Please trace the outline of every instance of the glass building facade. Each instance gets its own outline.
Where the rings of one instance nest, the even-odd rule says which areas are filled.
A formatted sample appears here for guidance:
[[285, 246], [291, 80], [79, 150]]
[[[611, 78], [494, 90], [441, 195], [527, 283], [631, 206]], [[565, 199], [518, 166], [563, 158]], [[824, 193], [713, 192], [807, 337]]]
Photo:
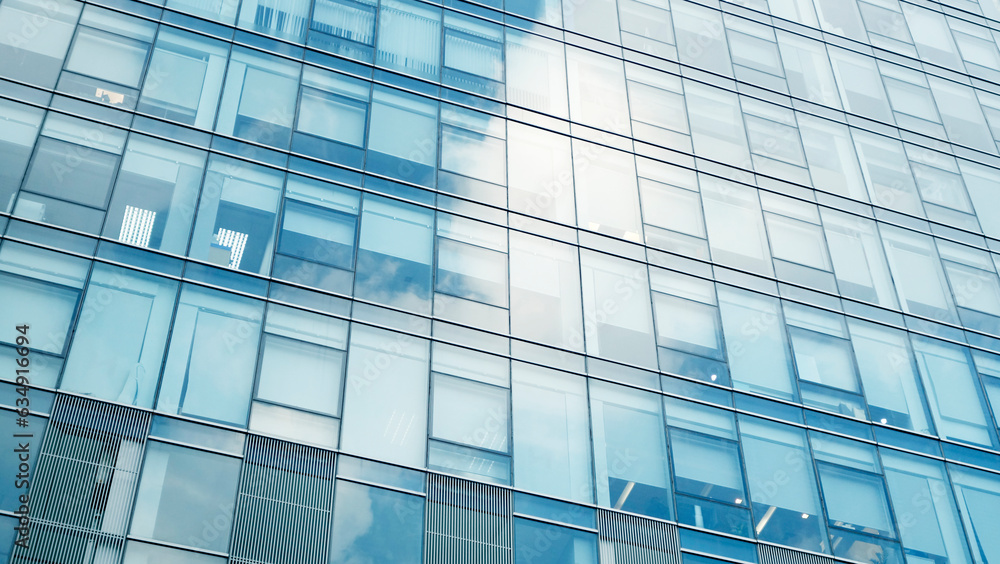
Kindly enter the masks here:
[[655, 564], [999, 564], [1000, 541], [1000, 0], [0, 0], [0, 560], [16, 563], [364, 564], [368, 563]]

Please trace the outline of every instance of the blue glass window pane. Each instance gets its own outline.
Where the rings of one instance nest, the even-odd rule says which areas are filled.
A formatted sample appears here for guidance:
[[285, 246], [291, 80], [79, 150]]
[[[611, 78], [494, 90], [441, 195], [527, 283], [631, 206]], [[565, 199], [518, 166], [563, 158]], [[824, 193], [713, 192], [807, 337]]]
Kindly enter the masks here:
[[813, 467], [803, 431], [793, 427], [740, 415], [739, 421], [748, 482], [750, 486], [756, 533], [759, 540], [820, 552], [829, 553], [830, 548], [823, 519]]
[[924, 337], [913, 335], [911, 340], [930, 406], [940, 437], [987, 446], [996, 446], [995, 429], [990, 420], [977, 375], [972, 368], [968, 350], [962, 347]]
[[242, 426], [246, 424], [257, 354], [263, 306], [262, 302], [196, 286], [185, 285], [182, 289], [180, 300], [174, 320], [171, 339], [157, 404], [157, 410]]
[[87, 6], [83, 12], [72, 47], [67, 57], [65, 70], [97, 79], [97, 84], [105, 88], [77, 90], [73, 88], [67, 89], [67, 83], [77, 82], [65, 72], [60, 80], [59, 89], [75, 94], [88, 94], [106, 103], [134, 107], [137, 88], [143, 76], [149, 50], [157, 26], [153, 23], [102, 9], [95, 6]]
[[[574, 121], [622, 135], [628, 135], [632, 132], [623, 63], [619, 60], [573, 46], [566, 46], [567, 78], [570, 95], [569, 100], [570, 116]], [[591, 156], [596, 161], [603, 160], [608, 157], [599, 148]], [[607, 3], [603, 0], [599, 0], [577, 5], [577, 14], [580, 7], [587, 7]], [[614, 11], [614, 3], [610, 2], [611, 8]], [[618, 33], [615, 28], [616, 42]]]
[[68, 344], [68, 334], [72, 324], [89, 262], [5, 240], [0, 252], [0, 294], [8, 301], [0, 310], [0, 322], [4, 328], [0, 341], [8, 345], [0, 348], [0, 361], [7, 361], [12, 369], [3, 378], [14, 381], [16, 375], [13, 370], [17, 347], [15, 326], [27, 323], [33, 337], [29, 335], [31, 383], [55, 388], [63, 363], [62, 357]]
[[[1000, 236], [1000, 218], [993, 210], [1000, 209], [1000, 194], [993, 190], [997, 177], [996, 169], [968, 161], [960, 160], [959, 165], [980, 224], [985, 234], [995, 237]], [[1000, 138], [1000, 132], [996, 135]]]
[[[35, 193], [55, 197], [93, 208], [105, 208], [110, 191], [111, 183], [119, 158], [117, 154], [98, 151], [75, 144], [43, 136], [39, 141], [33, 163], [28, 173], [23, 189]], [[80, 159], [77, 155], [81, 153], [86, 154], [87, 159]], [[67, 163], [80, 163], [74, 167], [68, 166]], [[67, 182], [71, 175], [73, 182]]]
[[507, 307], [507, 254], [445, 238], [438, 238], [436, 291], [501, 307]]
[[592, 529], [596, 528], [596, 510], [591, 507], [555, 500], [518, 492], [514, 492], [514, 512], [550, 520]]
[[[118, 129], [82, 119], [51, 113], [46, 119], [14, 213], [22, 217], [95, 233], [99, 232], [114, 173], [125, 145], [126, 133]], [[28, 195], [29, 191], [42, 196]]]
[[272, 275], [301, 284], [306, 284], [349, 295], [352, 289], [360, 198], [357, 191], [298, 176], [290, 176], [286, 185], [286, 197], [275, 263]]
[[[55, 86], [58, 75], [63, 65], [63, 59], [74, 32], [74, 27], [83, 4], [72, 0], [49, 2], [42, 0], [9, 0], [0, 5], [0, 75], [51, 88]], [[35, 30], [30, 35], [21, 30]]]
[[37, 350], [62, 355], [66, 344], [69, 330], [80, 293], [76, 289], [11, 274], [5, 272], [0, 274], [0, 287], [5, 300], [10, 300], [0, 311], [0, 320], [3, 324], [5, 337], [1, 340], [11, 345], [15, 346], [15, 334], [12, 328], [19, 324], [28, 323], [32, 332], [40, 336], [30, 346], [32, 350]]
[[201, 128], [210, 129], [213, 125], [227, 61], [229, 48], [226, 44], [197, 35], [164, 27], [158, 35], [151, 59], [149, 69], [137, 107], [138, 111]]
[[152, 421], [149, 433], [151, 437], [157, 437], [179, 442], [229, 453], [238, 456], [243, 454], [246, 440], [246, 435], [242, 433], [202, 424], [160, 415], [154, 415]]
[[653, 293], [658, 332], [657, 337], [660, 345], [720, 360], [724, 358], [722, 351], [722, 334], [718, 311], [715, 306], [691, 300], [658, 293]]
[[541, 112], [564, 118], [568, 117], [568, 108], [565, 48], [563, 44], [538, 36], [508, 28], [505, 33], [506, 59], [506, 98], [511, 103]]
[[927, 433], [933, 432], [922, 387], [918, 380], [916, 368], [904, 332], [850, 318], [848, 324], [872, 421]]
[[[724, 162], [745, 163], [752, 162], [747, 142], [739, 100], [736, 94], [688, 80], [684, 80], [684, 88], [692, 138], [695, 153], [708, 158], [714, 158]], [[724, 56], [719, 58], [708, 57], [704, 60], [719, 61], [728, 68], [728, 57]], [[739, 205], [740, 196], [732, 194], [736, 198], [726, 198]], [[685, 38], [678, 41], [684, 46], [690, 39]], [[748, 246], [756, 241], [752, 239], [744, 242]], [[711, 219], [708, 217], [710, 233], [712, 230]], [[688, 53], [687, 49], [679, 49], [683, 53]], [[686, 32], [687, 37], [691, 37], [690, 32]]]
[[372, 61], [377, 3], [371, 0], [316, 0], [314, 8], [308, 42], [309, 46], [367, 62]]
[[17, 533], [14, 528], [20, 525], [13, 517], [4, 516], [0, 518], [0, 530], [3, 530], [0, 534], [0, 559], [5, 560], [9, 559]]
[[309, 20], [310, 0], [243, 0], [240, 15], [237, 25], [241, 28], [248, 29], [292, 41], [303, 41]]
[[[879, 476], [825, 463], [818, 463], [818, 467], [821, 485], [830, 522], [840, 527], [891, 537], [895, 536], [889, 510], [884, 484]], [[835, 538], [838, 533], [830, 532]]]
[[680, 429], [671, 429], [670, 434], [671, 448], [674, 464], [677, 491], [743, 507], [747, 506], [738, 446], [737, 442]]
[[509, 314], [507, 310], [507, 234], [505, 230], [487, 224], [438, 212], [437, 223], [437, 267], [435, 282], [434, 314], [468, 324], [479, 324], [484, 328], [505, 332], [509, 329]]
[[863, 419], [867, 418], [864, 403], [860, 395], [857, 373], [849, 340], [818, 331], [813, 331], [796, 327], [788, 327], [798, 375], [801, 395], [804, 404]]
[[279, 253], [315, 261], [348, 270], [354, 269], [354, 242], [357, 225], [357, 216], [337, 212], [304, 204], [294, 200], [287, 200], [284, 208], [281, 238], [278, 248]]
[[344, 397], [341, 443], [345, 451], [384, 461], [420, 467], [426, 463], [428, 404], [428, 370], [430, 352], [427, 341], [406, 335], [354, 324], [352, 328]]
[[[0, 212], [10, 212], [13, 207], [15, 197], [28, 163], [45, 111], [40, 109], [4, 100], [0, 102], [0, 119], [4, 120], [4, 127], [0, 132]], [[2, 17], [2, 8], [0, 8], [0, 17]]]
[[288, 147], [295, 113], [295, 104], [298, 91], [300, 65], [286, 60], [237, 47], [231, 55], [216, 127], [216, 132], [280, 148]]
[[593, 37], [616, 44], [620, 42], [619, 26], [617, 8], [617, 3], [612, 0], [599, 0], [577, 3], [566, 1], [563, 5], [563, 18], [566, 28], [589, 37]]
[[[678, 518], [682, 523], [747, 537], [753, 536], [749, 510], [750, 505], [745, 491], [738, 442], [682, 429], [670, 428], [670, 439], [678, 507]], [[695, 415], [707, 415], [708, 408], [698, 406]], [[683, 402], [667, 400], [667, 409], [677, 406]], [[722, 413], [716, 411], [716, 417]]]
[[431, 427], [431, 436], [484, 449], [508, 453], [509, 392], [503, 388], [441, 374], [434, 374], [432, 381], [433, 401]]
[[784, 399], [794, 400], [796, 396], [793, 384], [791, 362], [784, 325], [778, 301], [773, 298], [725, 286], [719, 286], [719, 299], [732, 379], [736, 388], [763, 393]]
[[160, 564], [225, 564], [225, 558], [151, 544], [134, 541], [128, 541], [125, 548], [124, 564], [147, 564], [153, 562]]
[[144, 407], [152, 406], [178, 286], [177, 282], [120, 268], [98, 264], [93, 271], [61, 383], [59, 388], [108, 400]]
[[987, 396], [992, 407], [993, 416], [998, 425], [1000, 425], [1000, 378], [990, 376], [983, 374], [982, 377]]
[[442, 107], [441, 152], [439, 187], [443, 190], [486, 203], [502, 206], [506, 204], [506, 194], [502, 187], [506, 184], [506, 150], [504, 136], [504, 122], [501, 118], [444, 103]]
[[[575, 224], [575, 211], [570, 138], [550, 132], [511, 121], [507, 125], [508, 206], [510, 210], [539, 218], [570, 224]], [[518, 216], [511, 216], [511, 224], [517, 228], [526, 221]]]
[[514, 564], [530, 564], [540, 562], [551, 564], [597, 564], [598, 559], [596, 534], [523, 519], [514, 518]]
[[405, 490], [424, 493], [426, 489], [426, 473], [371, 460], [362, 459], [343, 454], [337, 457], [337, 473], [338, 477], [365, 481]]
[[949, 487], [944, 465], [939, 461], [881, 448], [881, 458], [885, 468], [885, 477], [893, 506], [902, 544], [908, 559], [912, 558], [945, 564], [966, 564], [971, 561], [962, 533], [962, 526], [952, 493]]
[[722, 564], [728, 561], [712, 558], [705, 556], [686, 553], [682, 553], [682, 560], [683, 564]]
[[[90, 267], [90, 261], [18, 243], [9, 240], [0, 245], [0, 293], [8, 301], [0, 311], [0, 326], [5, 328], [0, 336], [0, 340], [16, 347], [14, 326], [28, 323], [33, 334], [45, 336], [30, 343], [31, 350], [62, 356], [68, 341], [68, 331], [73, 320], [81, 290]], [[31, 360], [36, 377], [45, 357], [39, 356]], [[42, 385], [54, 386], [55, 380]], [[37, 378], [33, 383], [42, 384]]]
[[661, 370], [723, 385], [729, 385], [730, 381], [723, 350], [721, 322], [717, 305], [714, 284], [692, 277], [660, 269], [650, 269], [650, 276], [659, 360]]
[[[632, 126], [634, 135], [667, 147], [691, 150], [689, 129], [680, 77], [637, 65], [626, 65], [627, 85]], [[649, 36], [659, 35], [665, 28], [670, 35], [669, 12], [638, 1], [626, 0], [620, 7], [625, 17], [625, 10], [636, 10], [636, 16], [644, 15], [657, 16], [667, 21], [659, 20], [653, 25], [643, 22], [634, 26]], [[668, 218], [663, 226], [671, 226], [669, 219], [677, 218], [679, 209], [664, 217], [650, 213], [647, 217], [647, 223], [659, 223]], [[697, 217], [681, 217], [683, 224], [701, 223], [700, 213]], [[660, 47], [656, 41], [633, 41], [643, 45], [646, 49]], [[623, 29], [623, 40], [629, 34]], [[678, 180], [668, 181], [671, 185]]]
[[190, 257], [208, 261], [221, 267], [257, 273], [268, 273], [274, 247], [274, 230], [283, 174], [277, 171], [225, 157], [213, 155], [209, 162], [189, 252]]
[[187, 13], [203, 17], [223, 23], [232, 25], [236, 18], [239, 2], [235, 0], [166, 0], [166, 7]]
[[323, 159], [360, 168], [363, 161], [363, 151], [368, 111], [369, 87], [368, 83], [329, 72], [306, 67], [303, 79], [303, 85], [296, 128], [292, 142], [292, 151]]
[[732, 392], [726, 389], [717, 388], [705, 385], [692, 381], [664, 374], [661, 378], [661, 390], [667, 394], [697, 399], [719, 405], [732, 406], [733, 402]]
[[271, 305], [268, 310], [258, 386], [256, 397], [290, 406], [335, 416], [340, 413], [340, 398], [348, 325], [345, 321], [281, 306]]
[[652, 368], [657, 366], [655, 341], [646, 265], [583, 249], [581, 253], [582, 288], [585, 324], [584, 329], [588, 354]]
[[582, 305], [578, 248], [558, 242], [517, 232], [510, 232], [510, 271], [511, 333], [516, 336], [581, 351], [583, 347]]
[[409, 0], [384, 0], [381, 4], [379, 15], [378, 44], [376, 64], [406, 73], [437, 81], [439, 73], [441, 37], [441, 9]]
[[845, 531], [831, 527], [830, 531], [834, 555], [855, 561], [871, 564], [904, 564], [903, 555], [898, 543], [881, 538]]
[[[512, 366], [513, 442], [515, 487], [569, 499], [588, 502], [593, 501], [591, 458], [591, 440], [588, 425], [586, 380], [573, 375], [517, 363]], [[538, 429], [547, 429], [546, 433], [539, 433]]]
[[840, 292], [846, 296], [878, 304], [893, 309], [898, 308], [898, 302], [876, 225], [874, 221], [826, 208], [821, 208], [821, 214]]
[[1000, 535], [995, 534], [997, 523], [1000, 523], [1000, 476], [949, 464], [949, 471], [951, 475], [959, 510], [965, 527], [966, 536], [977, 564], [987, 564], [1000, 559]]
[[634, 157], [630, 154], [589, 143], [574, 140], [572, 144], [576, 188], [577, 224], [582, 228], [638, 243], [642, 243], [642, 223]]
[[685, 524], [720, 532], [749, 538], [753, 537], [753, 525], [749, 509], [712, 501], [702, 498], [678, 494], [677, 503], [678, 521]]
[[430, 312], [434, 215], [430, 210], [375, 196], [366, 196], [364, 201], [355, 289], [356, 297], [424, 313]]
[[157, 442], [150, 442], [147, 448], [131, 526], [131, 535], [205, 549], [223, 552], [227, 550], [233, 521], [240, 465], [239, 459]]
[[121, 168], [118, 173], [104, 228], [104, 235], [127, 244], [179, 254], [186, 253], [193, 216], [193, 211], [201, 183], [205, 165], [205, 152], [156, 139], [133, 134], [125, 151]]
[[504, 6], [505, 10], [518, 15], [552, 25], [556, 26], [560, 26], [562, 22], [562, 9], [560, 0], [504, 0]]
[[420, 97], [382, 87], [376, 87], [373, 94], [372, 113], [369, 125], [369, 142], [366, 169], [396, 178], [428, 186], [433, 186], [438, 152], [437, 102]]
[[[337, 479], [335, 495], [330, 564], [353, 564], [363, 562], [383, 562], [418, 563], [422, 561], [424, 500], [420, 497], [362, 485]], [[357, 517], [362, 510], [369, 518], [361, 520]]]
[[491, 97], [501, 97], [503, 93], [503, 28], [498, 25], [446, 11], [444, 21], [444, 66], [441, 80], [444, 84]]
[[592, 427], [595, 452], [595, 468], [598, 478], [597, 489], [599, 505], [670, 520], [672, 515], [670, 478], [661, 403], [658, 396], [600, 382], [592, 382], [590, 386]]
[[1000, 280], [997, 276], [994, 262], [989, 253], [945, 241], [937, 241], [944, 268], [953, 293], [960, 318], [965, 326], [992, 334], [1000, 334]]
[[511, 461], [510, 456], [438, 441], [431, 439], [428, 443], [428, 468], [479, 481], [491, 482], [496, 484], [509, 485]]
[[880, 226], [888, 260], [899, 298], [905, 312], [921, 315], [945, 322], [954, 323], [958, 321], [954, 305], [934, 242], [931, 237], [888, 226]]
[[339, 408], [340, 378], [344, 361], [344, 352], [267, 334], [264, 341], [258, 398], [335, 415]]

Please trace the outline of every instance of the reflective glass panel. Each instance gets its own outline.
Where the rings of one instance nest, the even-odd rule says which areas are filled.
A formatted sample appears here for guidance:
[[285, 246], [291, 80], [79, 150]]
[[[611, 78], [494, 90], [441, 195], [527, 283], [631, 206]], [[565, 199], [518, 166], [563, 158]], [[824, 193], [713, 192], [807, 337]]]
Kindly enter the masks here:
[[104, 235], [132, 245], [184, 255], [187, 249], [198, 191], [201, 185], [205, 164], [205, 152], [134, 134], [126, 147], [109, 206], [104, 228]]
[[776, 299], [725, 286], [719, 286], [719, 302], [731, 373], [735, 387], [792, 400], [796, 398], [790, 355], [779, 303]]
[[292, 150], [321, 159], [358, 167], [362, 166], [368, 108], [369, 85], [359, 80], [306, 66], [303, 76], [303, 83], [295, 131], [292, 135]]
[[598, 564], [598, 543], [596, 534], [515, 517], [514, 522], [514, 564], [528, 564], [541, 561], [553, 564]]
[[288, 147], [293, 123], [300, 71], [300, 65], [283, 59], [242, 48], [235, 48], [230, 58], [215, 131], [254, 142], [281, 148]]
[[226, 268], [264, 274], [269, 270], [273, 252], [276, 215], [283, 176], [281, 172], [230, 158], [213, 155], [209, 161], [188, 256]]
[[[585, 502], [593, 502], [591, 460], [591, 442], [588, 424], [586, 381], [580, 377], [515, 362], [512, 367], [513, 439], [515, 486], [537, 492]], [[538, 429], [546, 429], [545, 433], [539, 433]]]
[[739, 421], [748, 480], [750, 487], [757, 539], [819, 552], [829, 552], [829, 548], [811, 459], [803, 431], [792, 427], [741, 415]]
[[432, 211], [419, 207], [376, 196], [368, 196], [364, 199], [354, 294], [360, 298], [424, 313], [430, 310], [431, 294], [434, 216]]
[[339, 414], [341, 387], [347, 341], [348, 322], [286, 307], [271, 305], [268, 309], [256, 397], [289, 406], [335, 416]]
[[131, 526], [131, 535], [221, 552], [227, 551], [233, 521], [240, 465], [239, 459], [159, 442], [150, 442], [147, 448]]
[[949, 465], [949, 470], [951, 475], [960, 514], [965, 528], [966, 536], [971, 547], [976, 564], [986, 564], [1000, 557], [1000, 537], [990, 533], [1000, 519], [1000, 479], [997, 475], [975, 470]]
[[60, 0], [49, 2], [42, 0], [9, 0], [0, 5], [0, 75], [51, 88], [56, 85], [56, 80], [63, 65], [63, 60], [73, 35], [75, 24], [84, 4], [73, 0]]
[[385, 461], [418, 466], [424, 465], [426, 452], [429, 346], [425, 340], [394, 332], [354, 325], [352, 329], [344, 396], [342, 446], [347, 451]]
[[595, 381], [590, 385], [592, 426], [595, 457], [595, 471], [598, 478], [597, 498], [599, 505], [665, 519], [672, 518], [670, 478], [661, 403], [657, 396]]
[[256, 362], [264, 304], [258, 301], [196, 286], [184, 285], [173, 323], [170, 343], [157, 402], [157, 410], [241, 426], [246, 424]]
[[[330, 564], [352, 564], [384, 562], [416, 563], [422, 560], [424, 528], [424, 500], [420, 497], [337, 479], [334, 500], [334, 509], [330, 559]], [[358, 519], [359, 515], [365, 515], [365, 519]]]
[[582, 351], [584, 346], [579, 275], [579, 260], [576, 248], [564, 244], [520, 233], [512, 232], [510, 236], [510, 254], [511, 330], [514, 335], [551, 344], [563, 346]]
[[115, 267], [98, 264], [92, 273], [61, 383], [59, 388], [99, 398], [142, 407], [151, 407], [156, 389], [178, 286], [176, 281]]
[[908, 560], [926, 559], [949, 564], [965, 564], [971, 561], [962, 536], [962, 527], [945, 471], [944, 465], [938, 461], [885, 449], [881, 449], [881, 458], [885, 468], [885, 477], [895, 513], [903, 548]]
[[376, 63], [402, 72], [433, 80], [439, 79], [440, 65], [442, 13], [441, 9], [410, 0], [382, 0], [380, 8], [378, 22], [378, 42]]
[[367, 169], [396, 178], [428, 186], [433, 185], [437, 160], [438, 102], [400, 91], [377, 86], [374, 91], [369, 126], [369, 147], [366, 163]]

